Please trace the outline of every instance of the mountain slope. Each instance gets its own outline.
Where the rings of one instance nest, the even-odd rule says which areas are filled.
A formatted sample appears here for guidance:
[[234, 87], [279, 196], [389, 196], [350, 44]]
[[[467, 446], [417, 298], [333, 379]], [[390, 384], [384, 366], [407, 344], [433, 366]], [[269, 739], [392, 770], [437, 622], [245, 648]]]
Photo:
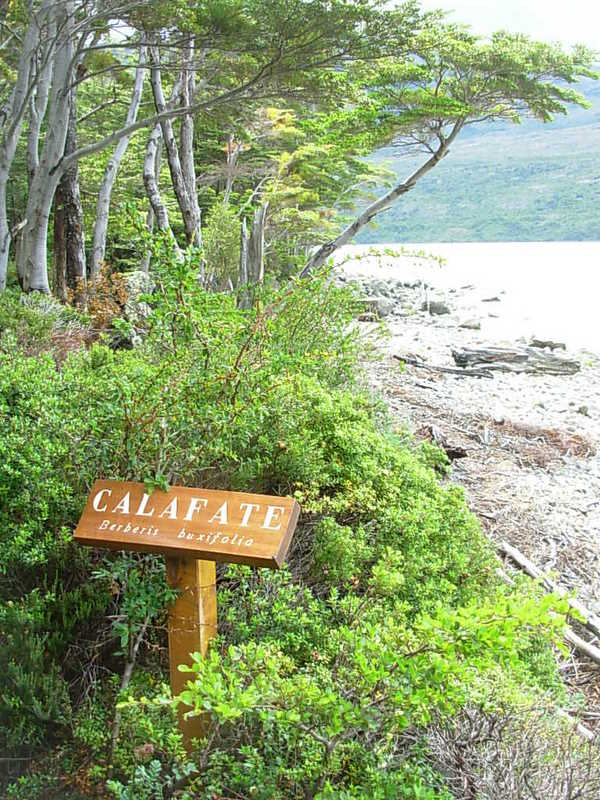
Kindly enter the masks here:
[[[600, 240], [600, 83], [587, 79], [577, 87], [593, 105], [590, 110], [575, 108], [567, 115], [547, 125], [528, 119], [522, 125], [502, 124], [474, 127], [455, 143], [449, 156], [394, 207], [379, 217], [376, 222], [357, 237], [358, 243], [456, 241], [523, 241]], [[415, 160], [411, 158], [398, 158], [393, 149], [387, 148], [373, 155], [372, 160], [387, 166], [401, 177], [409, 173]]]

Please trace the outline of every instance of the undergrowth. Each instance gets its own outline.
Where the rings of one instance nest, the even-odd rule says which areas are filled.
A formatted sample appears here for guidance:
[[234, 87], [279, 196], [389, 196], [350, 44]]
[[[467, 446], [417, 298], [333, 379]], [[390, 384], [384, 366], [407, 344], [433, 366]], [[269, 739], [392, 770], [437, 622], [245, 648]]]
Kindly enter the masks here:
[[[383, 408], [357, 381], [357, 362], [363, 347], [352, 321], [357, 307], [351, 291], [332, 286], [325, 274], [284, 289], [261, 288], [250, 311], [237, 309], [234, 295], [205, 292], [199, 285], [194, 254], [175, 260], [164, 243], [143, 346], [116, 352], [100, 340], [57, 363], [52, 350], [53, 333], [69, 311], [24, 305], [10, 292], [0, 299], [0, 748], [8, 757], [7, 798], [112, 796], [121, 800], [153, 798], [410, 798], [446, 800], [453, 795], [426, 740], [432, 720], [452, 720], [463, 708], [475, 706], [485, 711], [560, 700], [563, 692], [552, 654], [567, 609], [559, 598], [541, 599], [536, 590], [499, 586], [493, 556], [459, 488], [439, 482], [448, 465], [439, 451], [415, 447], [406, 436], [393, 433]], [[209, 719], [207, 737], [190, 756], [184, 754], [167, 689], [164, 566], [160, 557], [80, 549], [71, 534], [94, 479], [138, 480], [164, 488], [171, 484], [294, 495], [303, 509], [287, 567], [279, 573], [231, 565], [219, 577], [220, 634], [206, 659], [195, 662], [185, 701]], [[125, 658], [144, 621], [147, 626], [134, 678], [125, 696], [118, 690]], [[110, 744], [116, 704], [121, 703], [121, 732], [115, 749]]]

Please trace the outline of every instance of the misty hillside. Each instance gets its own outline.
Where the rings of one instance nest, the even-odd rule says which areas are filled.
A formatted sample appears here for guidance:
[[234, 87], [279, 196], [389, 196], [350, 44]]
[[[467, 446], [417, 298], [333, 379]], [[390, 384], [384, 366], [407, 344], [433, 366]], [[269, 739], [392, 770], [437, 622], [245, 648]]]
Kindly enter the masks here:
[[[475, 126], [461, 135], [448, 157], [402, 200], [357, 237], [359, 244], [398, 241], [521, 241], [600, 240], [600, 81], [585, 80], [577, 87], [593, 105], [591, 109], [573, 108], [567, 117], [560, 116], [550, 125], [527, 119], [520, 125], [504, 123]], [[408, 174], [415, 161], [386, 148], [373, 156], [373, 160], [388, 167], [402, 177]]]

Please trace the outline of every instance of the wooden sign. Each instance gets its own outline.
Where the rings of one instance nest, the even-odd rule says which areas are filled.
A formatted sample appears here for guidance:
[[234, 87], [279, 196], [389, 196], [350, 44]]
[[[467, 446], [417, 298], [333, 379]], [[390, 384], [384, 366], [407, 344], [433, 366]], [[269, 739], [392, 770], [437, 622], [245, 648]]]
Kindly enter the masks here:
[[[141, 483], [100, 480], [95, 482], [80, 521], [74, 533], [74, 539], [81, 544], [120, 550], [135, 550], [166, 555], [167, 581], [180, 592], [170, 609], [168, 619], [171, 692], [175, 697], [185, 689], [190, 674], [179, 671], [180, 664], [192, 665], [191, 653], [198, 652], [205, 656], [210, 641], [217, 633], [216, 561], [244, 563], [260, 567], [281, 568], [301, 511], [297, 502], [289, 498], [179, 487], [172, 487], [168, 493], [157, 490], [149, 494]], [[187, 707], [179, 705], [179, 724], [187, 750], [193, 749], [193, 741], [205, 734], [203, 717], [186, 717]]]
[[169, 492], [155, 491], [149, 496], [143, 483], [100, 481], [95, 483], [74, 536], [79, 543], [97, 547], [152, 552], [173, 556], [248, 564], [262, 567], [281, 568], [299, 515], [299, 504], [292, 499], [250, 494], [179, 487], [173, 487]]

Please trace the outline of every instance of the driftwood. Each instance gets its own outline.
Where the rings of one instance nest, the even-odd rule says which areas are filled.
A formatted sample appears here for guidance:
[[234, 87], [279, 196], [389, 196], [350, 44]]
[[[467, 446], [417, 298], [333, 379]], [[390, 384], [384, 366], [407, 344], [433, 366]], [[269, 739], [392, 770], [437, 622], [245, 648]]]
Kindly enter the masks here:
[[417, 431], [418, 436], [433, 442], [445, 452], [450, 461], [451, 461], [469, 456], [469, 451], [458, 443], [449, 441], [441, 430], [436, 425], [430, 425], [422, 428]]
[[[596, 663], [600, 665], [600, 648], [597, 647], [587, 642], [576, 634], [568, 625], [565, 625], [563, 632], [563, 637], [567, 643]], [[514, 586], [515, 584], [514, 580], [503, 570], [499, 568], [495, 572], [503, 581], [509, 585]]]
[[535, 348], [540, 348], [542, 349], [547, 348], [551, 350], [560, 349], [566, 352], [566, 344], [562, 342], [559, 342], [551, 340], [545, 340], [534, 338], [529, 341], [529, 346]]
[[590, 729], [578, 721], [573, 715], [562, 709], [557, 709], [557, 715], [573, 724], [578, 734], [591, 743], [596, 743], [598, 740], [598, 736]]
[[467, 369], [459, 369], [448, 367], [430, 365], [416, 358], [409, 356], [394, 355], [393, 358], [406, 364], [420, 368], [429, 371], [456, 375], [462, 377], [471, 377], [492, 378], [493, 376], [489, 370]]
[[550, 353], [531, 347], [525, 347], [518, 349], [494, 347], [473, 349], [467, 348], [451, 351], [456, 364], [461, 367], [484, 366], [485, 370], [524, 373], [535, 373], [559, 375], [569, 375], [577, 373], [580, 369], [580, 363], [574, 360], [560, 357]]
[[600, 638], [600, 617], [594, 614], [579, 601], [577, 599], [567, 596], [567, 591], [543, 573], [541, 569], [516, 548], [506, 542], [502, 542], [497, 545], [498, 550], [510, 558], [531, 577], [535, 579], [540, 579], [545, 587], [550, 591], [566, 599], [569, 606], [576, 612], [578, 621], [582, 624], [596, 636]]

